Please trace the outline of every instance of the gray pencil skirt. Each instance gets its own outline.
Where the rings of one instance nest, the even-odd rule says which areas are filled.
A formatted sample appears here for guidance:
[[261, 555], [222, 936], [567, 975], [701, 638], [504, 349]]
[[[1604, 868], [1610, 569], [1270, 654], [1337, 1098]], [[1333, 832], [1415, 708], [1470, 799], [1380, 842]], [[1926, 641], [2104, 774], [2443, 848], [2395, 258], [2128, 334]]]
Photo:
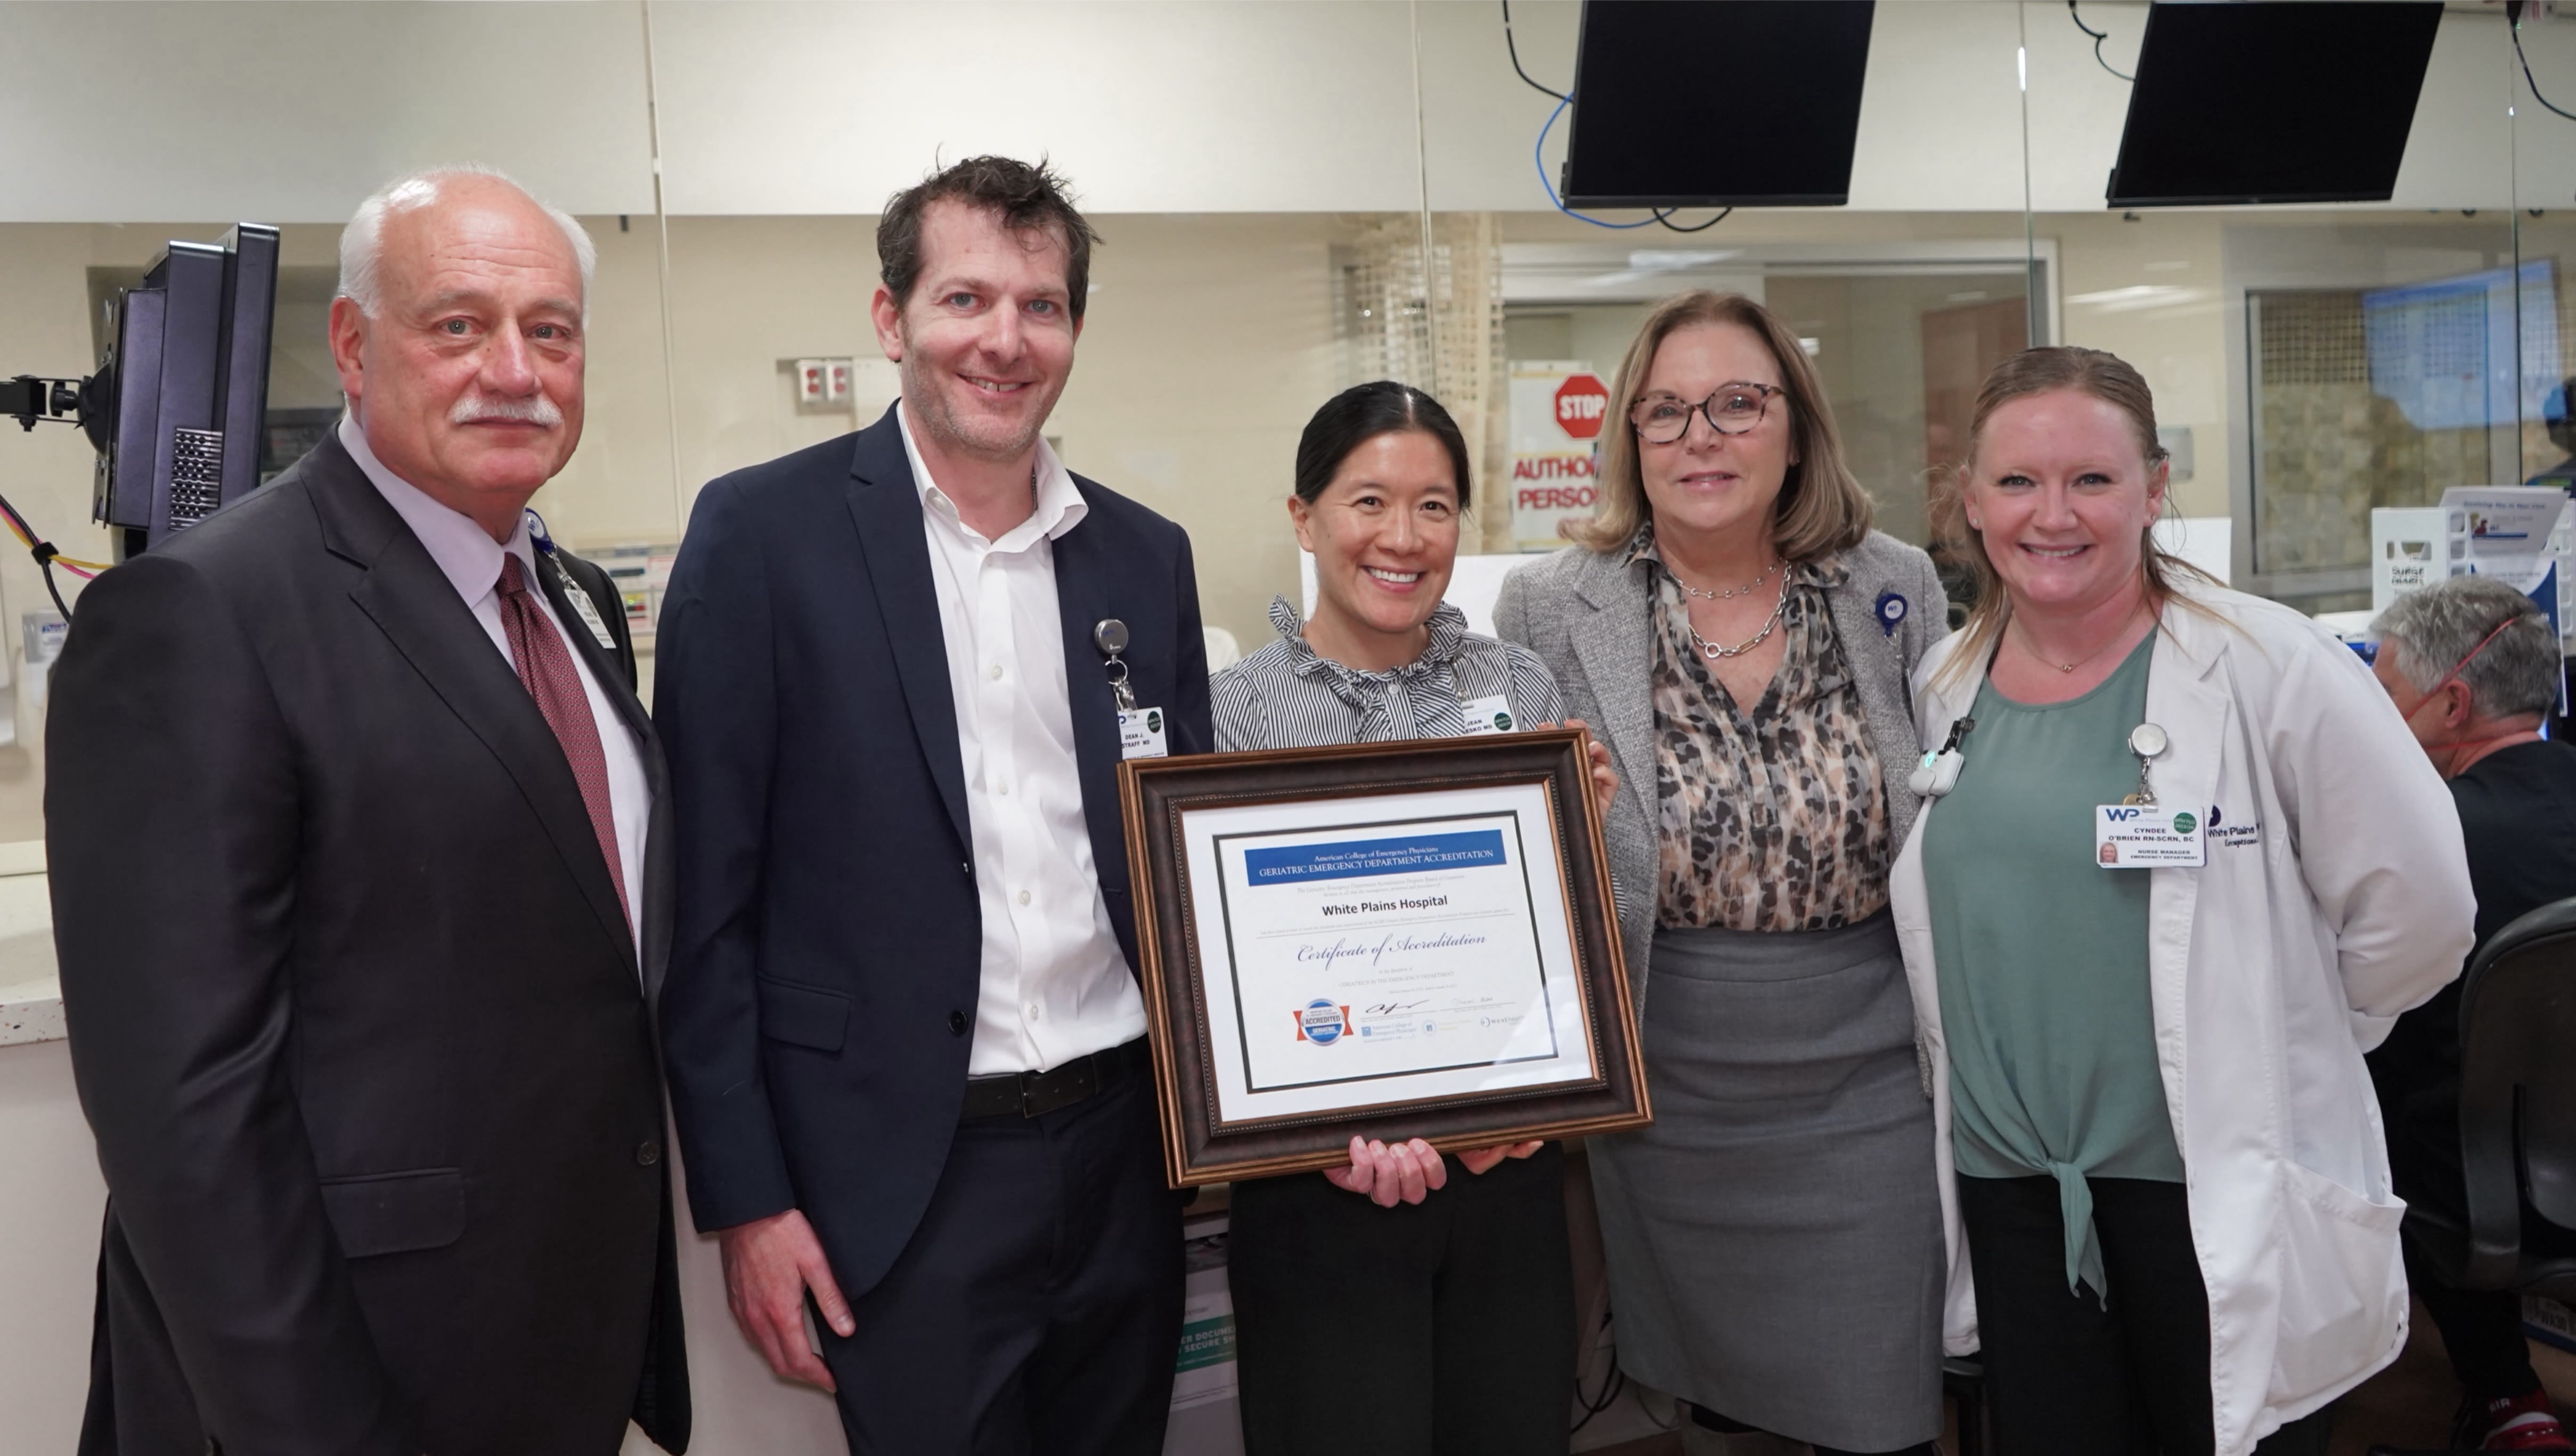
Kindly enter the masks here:
[[1914, 1049], [1911, 1003], [1889, 914], [1840, 930], [1776, 934], [1669, 929], [1656, 932], [1642, 1011], [1642, 1044], [1656, 1121], [1648, 1130], [1592, 1140], [1594, 1178], [1607, 1253], [1618, 1360], [1632, 1378], [1726, 1416], [1798, 1440], [1858, 1451], [1886, 1451], [1937, 1438], [1941, 1431], [1940, 1328], [1944, 1265], [1931, 1116]]

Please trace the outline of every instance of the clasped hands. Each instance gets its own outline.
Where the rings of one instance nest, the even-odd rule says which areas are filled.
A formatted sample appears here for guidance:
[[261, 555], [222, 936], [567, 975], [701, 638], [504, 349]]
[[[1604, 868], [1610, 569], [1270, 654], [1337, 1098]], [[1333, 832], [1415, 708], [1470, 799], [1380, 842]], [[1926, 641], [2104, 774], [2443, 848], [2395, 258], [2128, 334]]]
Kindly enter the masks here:
[[[1350, 1144], [1350, 1166], [1325, 1169], [1323, 1176], [1337, 1188], [1369, 1197], [1382, 1207], [1421, 1203], [1429, 1192], [1444, 1187], [1448, 1176], [1442, 1155], [1420, 1137], [1393, 1145], [1354, 1136]], [[1541, 1140], [1458, 1152], [1458, 1160], [1472, 1174], [1482, 1175], [1506, 1158], [1525, 1159], [1539, 1151]]]

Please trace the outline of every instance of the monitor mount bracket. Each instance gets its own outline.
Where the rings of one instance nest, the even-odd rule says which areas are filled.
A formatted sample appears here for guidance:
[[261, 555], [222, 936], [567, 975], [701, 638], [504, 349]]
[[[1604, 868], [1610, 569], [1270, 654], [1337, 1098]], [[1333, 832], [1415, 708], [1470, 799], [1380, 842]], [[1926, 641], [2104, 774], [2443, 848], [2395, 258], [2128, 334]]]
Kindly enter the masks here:
[[32, 432], [39, 421], [78, 425], [96, 447], [103, 447], [110, 427], [106, 402], [111, 396], [106, 380], [95, 376], [73, 379], [21, 375], [0, 381], [0, 416], [14, 418], [25, 431]]

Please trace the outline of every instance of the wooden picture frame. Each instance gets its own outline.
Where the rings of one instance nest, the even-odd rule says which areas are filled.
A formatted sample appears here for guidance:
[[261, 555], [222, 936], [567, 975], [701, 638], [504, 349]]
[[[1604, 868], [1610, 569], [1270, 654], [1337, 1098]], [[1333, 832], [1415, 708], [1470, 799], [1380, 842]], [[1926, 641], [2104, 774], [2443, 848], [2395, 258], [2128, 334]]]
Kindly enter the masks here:
[[[1572, 728], [1466, 737], [1124, 761], [1119, 779], [1168, 1182], [1176, 1188], [1345, 1165], [1350, 1138], [1423, 1139], [1443, 1152], [1639, 1128], [1652, 1119], [1584, 730]], [[1405, 935], [1399, 951], [1514, 989], [1523, 1001], [1385, 1001], [1356, 1016], [1349, 1004], [1247, 999], [1246, 983], [1277, 985], [1285, 957], [1335, 973], [1355, 952], [1338, 933], [1324, 952], [1262, 942], [1328, 933], [1294, 917], [1337, 912], [1359, 916], [1348, 928], [1363, 937]], [[1525, 883], [1529, 932], [1486, 909], [1474, 928], [1497, 930], [1497, 952], [1459, 951], [1437, 924], [1450, 897], [1366, 902], [1370, 883], [1432, 884], [1472, 883], [1469, 906]], [[1343, 1038], [1356, 1048], [1341, 1066], [1400, 1064], [1413, 1069], [1346, 1077], [1281, 1073], [1265, 1084], [1258, 1068], [1322, 1065], [1314, 1049]], [[1395, 847], [1406, 834], [1424, 843], [1459, 844], [1466, 869], [1384, 870], [1377, 866], [1423, 862]], [[1290, 930], [1237, 931], [1255, 905], [1289, 916]], [[1395, 925], [1428, 925], [1432, 939], [1367, 921], [1401, 904]], [[1314, 883], [1254, 885], [1251, 875], [1302, 875]], [[1526, 1011], [1480, 1018], [1477, 1004]], [[1461, 1027], [1431, 1051], [1435, 1026]], [[1398, 1024], [1396, 1014], [1450, 1019]], [[1428, 835], [1454, 823], [1474, 832]]]

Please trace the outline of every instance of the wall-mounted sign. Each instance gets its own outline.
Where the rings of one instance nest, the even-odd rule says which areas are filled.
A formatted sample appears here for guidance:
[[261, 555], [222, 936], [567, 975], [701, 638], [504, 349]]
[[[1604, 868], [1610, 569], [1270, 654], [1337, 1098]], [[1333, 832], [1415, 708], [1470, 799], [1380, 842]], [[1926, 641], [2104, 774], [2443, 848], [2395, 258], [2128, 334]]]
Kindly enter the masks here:
[[1515, 547], [1524, 552], [1553, 551], [1566, 543], [1565, 527], [1592, 517], [1597, 501], [1597, 443], [1607, 417], [1610, 391], [1583, 361], [1518, 361], [1510, 364], [1510, 483]]

